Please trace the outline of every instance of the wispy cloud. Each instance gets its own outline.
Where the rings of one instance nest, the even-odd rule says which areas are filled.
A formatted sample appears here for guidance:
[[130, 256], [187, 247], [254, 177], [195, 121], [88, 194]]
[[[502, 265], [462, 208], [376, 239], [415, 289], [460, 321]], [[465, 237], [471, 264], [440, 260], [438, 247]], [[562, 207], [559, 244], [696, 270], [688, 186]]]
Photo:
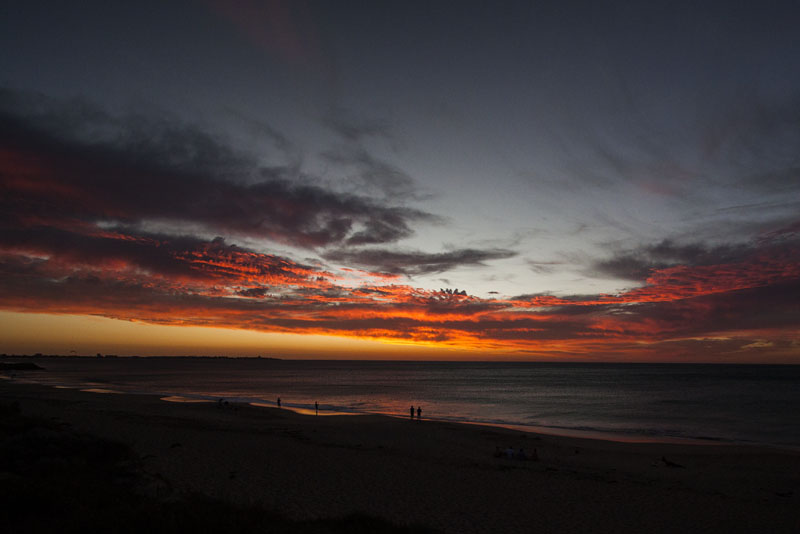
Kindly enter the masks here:
[[[505, 248], [458, 248], [435, 253], [387, 247], [412, 233], [414, 224], [439, 222], [435, 215], [380, 199], [338, 192], [305, 180], [292, 180], [279, 168], [264, 168], [208, 133], [174, 121], [112, 116], [88, 105], [65, 105], [40, 97], [4, 91], [0, 100], [0, 306], [5, 310], [87, 314], [170, 325], [206, 325], [267, 331], [324, 334], [573, 357], [662, 358], [700, 348], [717, 358], [748, 351], [758, 354], [783, 354], [793, 348], [800, 325], [800, 235], [796, 219], [751, 239], [721, 243], [667, 239], [622, 250], [590, 264], [587, 274], [629, 280], [633, 286], [614, 294], [574, 295], [531, 294], [509, 297], [478, 298], [467, 289], [425, 289], [399, 283], [402, 278], [441, 273], [465, 267], [487, 268], [495, 261], [516, 257], [519, 252]], [[256, 237], [308, 249], [304, 255], [319, 254], [330, 266], [312, 258], [302, 261], [236, 244], [238, 239]], [[554, 264], [529, 262], [532, 269], [546, 271]]]
[[154, 121], [139, 117], [113, 117], [89, 106], [69, 107], [67, 112], [56, 102], [5, 91], [0, 94], [0, 140], [3, 152], [2, 169], [5, 217], [77, 220], [88, 222], [114, 221], [130, 226], [153, 220], [193, 224], [212, 234], [265, 238], [302, 247], [318, 247], [345, 243], [362, 244], [390, 243], [413, 234], [412, 223], [435, 220], [435, 216], [416, 209], [391, 204], [365, 196], [337, 192], [314, 184], [311, 176], [299, 177], [281, 167], [259, 167], [253, 159], [232, 149], [213, 136], [194, 127], [171, 121]]
[[490, 260], [506, 259], [515, 256], [516, 252], [503, 249], [461, 249], [438, 253], [428, 253], [416, 251], [399, 252], [394, 250], [378, 249], [365, 249], [347, 250], [339, 249], [325, 252], [323, 256], [326, 260], [362, 267], [369, 268], [382, 272], [407, 275], [441, 273], [462, 266], [479, 266]]
[[[218, 240], [214, 242], [121, 239], [117, 236], [99, 236], [90, 264], [82, 255], [58, 249], [55, 239], [40, 241], [37, 247], [4, 247], [0, 259], [0, 300], [6, 310], [91, 314], [172, 325], [209, 325], [282, 332], [311, 333], [401, 340], [486, 349], [592, 357], [602, 354], [619, 358], [670, 357], [676, 346], [689, 347], [701, 340], [717, 358], [744, 348], [758, 340], [769, 339], [774, 347], [759, 345], [757, 351], [783, 350], [800, 324], [796, 302], [800, 289], [800, 258], [756, 256], [735, 265], [681, 266], [654, 271], [645, 286], [615, 295], [589, 295], [566, 297], [543, 295], [482, 299], [457, 290], [430, 291], [399, 284], [377, 285], [365, 282], [355, 287], [339, 286], [335, 275], [280, 258], [238, 249]], [[119, 248], [108, 247], [109, 238], [126, 243]]]
[[382, 138], [386, 140], [392, 140], [393, 136], [388, 121], [383, 119], [362, 119], [355, 116], [352, 112], [338, 107], [331, 110], [330, 113], [323, 118], [323, 124], [342, 138], [347, 141], [352, 143], [356, 143], [368, 138]]
[[700, 243], [679, 244], [669, 239], [665, 239], [657, 243], [645, 245], [635, 250], [622, 251], [615, 254], [610, 258], [597, 261], [593, 264], [594, 273], [628, 280], [645, 281], [654, 271], [678, 265], [692, 265], [696, 266], [717, 264], [738, 261], [752, 253], [751, 248], [744, 244], [737, 244], [710, 246]]
[[323, 159], [343, 170], [351, 187], [361, 191], [381, 194], [387, 197], [400, 198], [414, 198], [418, 196], [416, 186], [412, 177], [397, 167], [372, 155], [362, 147], [342, 147], [325, 151], [322, 155]]

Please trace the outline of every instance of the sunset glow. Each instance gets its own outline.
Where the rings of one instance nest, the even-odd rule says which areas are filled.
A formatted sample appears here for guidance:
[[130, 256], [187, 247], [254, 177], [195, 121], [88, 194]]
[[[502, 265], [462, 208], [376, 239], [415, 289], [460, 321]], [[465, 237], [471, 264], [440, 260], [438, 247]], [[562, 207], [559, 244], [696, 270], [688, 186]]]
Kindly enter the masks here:
[[[341, 358], [764, 362], [800, 363], [800, 193], [796, 85], [774, 89], [767, 74], [755, 80], [750, 64], [718, 65], [701, 80], [713, 55], [693, 33], [674, 45], [650, 44], [664, 67], [681, 64], [668, 83], [630, 46], [641, 30], [612, 32], [586, 18], [560, 20], [604, 41], [608, 58], [571, 34], [542, 34], [554, 12], [535, 16], [512, 49], [483, 35], [499, 37], [504, 15], [494, 12], [474, 45], [467, 32], [436, 41], [423, 26], [410, 28], [416, 37], [403, 50], [391, 48], [392, 17], [360, 13], [375, 26], [357, 33], [350, 13], [334, 13], [324, 6], [205, 2], [184, 13], [166, 7], [154, 30], [184, 44], [163, 57], [112, 38], [117, 14], [80, 22], [111, 40], [117, 55], [137, 57], [123, 77], [104, 51], [88, 56], [77, 36], [59, 57], [42, 58], [34, 29], [45, 22], [21, 11], [3, 23], [3, 61], [6, 85], [0, 89], [0, 328], [6, 353], [216, 354], [297, 358]], [[797, 54], [752, 37], [749, 41], [759, 72], [798, 73]], [[474, 90], [452, 94], [447, 90], [478, 72], [496, 80], [520, 79], [506, 86], [478, 78]], [[85, 58], [97, 81], [93, 86], [67, 72]], [[754, 85], [732, 93], [719, 81], [727, 76]], [[734, 31], [720, 21], [719, 39], [743, 47]], [[146, 72], [171, 72], [175, 74], [145, 84]], [[594, 70], [599, 63], [621, 78], [611, 81]], [[458, 13], [448, 26], [458, 27], [468, 13]]]

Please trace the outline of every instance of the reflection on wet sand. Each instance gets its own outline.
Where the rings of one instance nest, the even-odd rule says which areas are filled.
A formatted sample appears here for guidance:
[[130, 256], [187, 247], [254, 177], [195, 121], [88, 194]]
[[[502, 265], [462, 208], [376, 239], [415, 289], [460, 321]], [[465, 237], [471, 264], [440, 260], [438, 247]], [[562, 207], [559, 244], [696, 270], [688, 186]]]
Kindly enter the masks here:
[[[313, 409], [309, 408], [287, 406], [284, 404], [281, 408], [289, 410], [295, 413], [306, 415], [318, 415], [322, 416], [345, 415], [359, 415], [351, 412], [344, 412], [325, 409], [320, 409], [318, 413]], [[276, 408], [276, 404], [263, 402], [250, 402], [251, 406], [259, 407]]]
[[169, 402], [184, 403], [209, 403], [215, 402], [209, 399], [202, 399], [186, 397], [174, 395], [175, 396], [171, 396], [161, 397], [160, 400]]

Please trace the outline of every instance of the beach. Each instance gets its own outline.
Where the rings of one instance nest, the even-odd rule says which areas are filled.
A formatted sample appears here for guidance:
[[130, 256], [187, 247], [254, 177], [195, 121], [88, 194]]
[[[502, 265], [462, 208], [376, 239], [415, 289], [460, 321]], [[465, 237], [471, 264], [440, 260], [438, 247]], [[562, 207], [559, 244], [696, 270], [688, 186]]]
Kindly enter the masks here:
[[[45, 418], [77, 432], [127, 444], [139, 460], [140, 469], [159, 484], [154, 491], [161, 499], [177, 499], [186, 494], [199, 494], [239, 506], [257, 506], [297, 521], [344, 517], [355, 513], [380, 518], [399, 526], [415, 525], [443, 532], [797, 532], [800, 528], [800, 453], [793, 450], [741, 446], [643, 442], [629, 443], [538, 434], [497, 427], [427, 421], [400, 418], [372, 415], [309, 415], [272, 407], [180, 401], [180, 396], [166, 401], [157, 396], [55, 388], [3, 380], [0, 384], [0, 402], [6, 405], [18, 404], [22, 415]], [[497, 448], [523, 449], [538, 461], [494, 456]]]

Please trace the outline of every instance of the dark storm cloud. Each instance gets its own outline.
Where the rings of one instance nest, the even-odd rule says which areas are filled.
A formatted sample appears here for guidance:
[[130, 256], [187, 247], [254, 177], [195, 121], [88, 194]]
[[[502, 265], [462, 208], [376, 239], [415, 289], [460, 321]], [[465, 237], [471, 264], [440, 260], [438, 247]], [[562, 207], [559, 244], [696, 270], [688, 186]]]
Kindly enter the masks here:
[[668, 302], [644, 303], [626, 308], [626, 315], [618, 317], [617, 327], [619, 335], [641, 335], [665, 338], [712, 336], [721, 334], [754, 331], [784, 331], [788, 333], [800, 326], [800, 307], [796, 304], [800, 299], [800, 280], [795, 279], [771, 285], [724, 292]]
[[186, 281], [235, 284], [268, 279], [282, 283], [305, 283], [320, 271], [282, 257], [256, 253], [245, 248], [227, 244], [221, 237], [209, 242], [189, 236], [175, 237], [153, 234], [141, 234], [133, 235], [115, 231], [83, 233], [86, 228], [67, 229], [48, 227], [29, 227], [25, 228], [6, 228], [0, 235], [0, 250], [16, 254], [46, 257], [47, 272], [40, 272], [42, 276], [58, 278], [66, 274], [82, 271], [97, 272], [106, 271], [111, 278], [128, 276], [132, 273], [147, 273], [147, 276], [167, 280], [172, 279], [179, 283]]
[[387, 273], [410, 275], [428, 274], [444, 272], [462, 266], [481, 266], [486, 261], [514, 257], [517, 253], [509, 250], [499, 249], [478, 250], [474, 249], [463, 249], [440, 253], [408, 252], [397, 252], [384, 249], [362, 249], [360, 250], [335, 250], [326, 252], [323, 256], [326, 260], [340, 262], [350, 265]]
[[741, 261], [753, 252], [753, 247], [744, 244], [711, 246], [698, 243], [680, 245], [669, 239], [665, 239], [657, 244], [644, 246], [638, 249], [620, 252], [607, 259], [595, 262], [592, 267], [592, 273], [628, 280], [641, 282], [646, 280], [653, 271], [676, 265], [690, 265], [695, 266], [710, 265]]
[[5, 153], [0, 173], [5, 221], [28, 217], [74, 219], [90, 222], [112, 220], [131, 225], [153, 220], [192, 224], [213, 233], [266, 238], [298, 246], [311, 247], [345, 243], [374, 244], [391, 242], [411, 235], [413, 222], [436, 220], [432, 215], [411, 208], [395, 206], [362, 195], [338, 193], [311, 183], [313, 177], [305, 176], [300, 180], [290, 179], [288, 169], [259, 167], [252, 158], [237, 152], [204, 131], [169, 119], [155, 120], [139, 117], [113, 117], [84, 103], [62, 103], [6, 90], [0, 92], [0, 146]]
[[4, 274], [0, 288], [0, 296], [8, 309], [41, 311], [45, 309], [53, 313], [76, 313], [93, 314], [126, 320], [137, 319], [153, 323], [170, 322], [181, 324], [186, 316], [191, 316], [193, 324], [215, 324], [214, 313], [226, 312], [234, 316], [238, 313], [255, 311], [255, 305], [263, 312], [268, 311], [270, 307], [262, 304], [260, 299], [218, 297], [183, 291], [176, 291], [168, 286], [159, 286], [147, 281], [124, 279], [113, 279], [84, 272], [79, 272], [57, 279], [42, 276], [40, 265], [21, 265], [20, 261], [11, 260], [0, 256], [0, 273]]
[[579, 337], [610, 341], [614, 339], [653, 340], [712, 337], [728, 335], [741, 336], [741, 332], [764, 332], [789, 331], [800, 326], [800, 309], [796, 304], [800, 294], [800, 282], [796, 279], [772, 285], [704, 295], [693, 298], [662, 302], [641, 302], [627, 305], [605, 304], [582, 305], [576, 296], [574, 306], [564, 305], [547, 309], [556, 317], [536, 323], [536, 332], [515, 332], [510, 322], [501, 328], [499, 324], [494, 337], [515, 336], [532, 339], [572, 339]]

